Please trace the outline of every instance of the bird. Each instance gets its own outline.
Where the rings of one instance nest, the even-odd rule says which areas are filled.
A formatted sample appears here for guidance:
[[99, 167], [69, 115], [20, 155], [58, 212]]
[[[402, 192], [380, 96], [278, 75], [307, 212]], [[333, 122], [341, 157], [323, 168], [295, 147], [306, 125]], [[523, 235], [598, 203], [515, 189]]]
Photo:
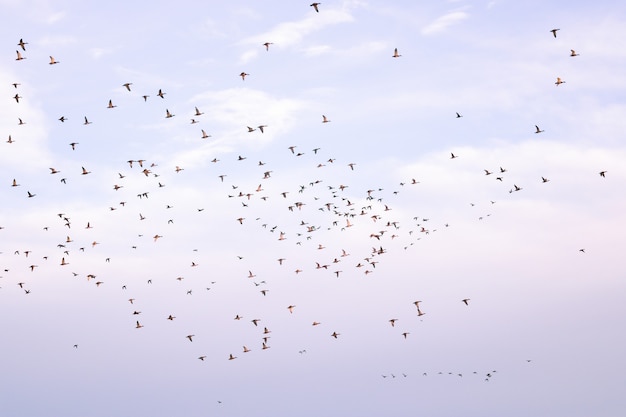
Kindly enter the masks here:
[[195, 107], [195, 111], [194, 115], [197, 116], [203, 115], [204, 113], [199, 111], [198, 107]]
[[390, 319], [389, 321], [392, 327], [395, 327], [395, 322], [399, 319]]
[[607, 171], [603, 171], [599, 172], [599, 175], [604, 178], [605, 178], [605, 173], [606, 175]]
[[330, 335], [336, 339], [340, 334], [336, 332], [334, 332]]
[[322, 119], [322, 123], [327, 123], [331, 121], [326, 117], [328, 116], [322, 115], [323, 121]]
[[193, 341], [192, 338], [196, 335], [190, 334], [192, 335], [187, 335], [186, 338], [188, 338], [191, 342]]
[[536, 134], [544, 132], [544, 130], [541, 130], [536, 124], [535, 126], [536, 130], [535, 132]]
[[176, 116], [172, 114], [171, 114], [169, 110], [167, 108], [166, 110], [166, 118], [170, 118]]
[[85, 115], [84, 119], [84, 123], [82, 124], [87, 125], [88, 125], [92, 123], [92, 122], [89, 121]]
[[403, 56], [398, 53], [398, 48], [395, 48], [392, 57], [395, 58], [396, 58]]
[[542, 176], [541, 179], [542, 177], [542, 182], [544, 183], [549, 182], [549, 179], [546, 178]]
[[117, 107], [117, 105], [113, 105], [112, 100], [109, 100], [107, 107], [108, 108], [113, 108]]
[[87, 171], [84, 167], [80, 167], [82, 168], [82, 172], [81, 175], [86, 175], [90, 173], [91, 173], [91, 171]]
[[14, 95], [16, 96], [12, 97], [15, 99], [17, 103], [19, 103], [19, 99], [22, 98], [22, 97], [17, 94]]
[[316, 2], [313, 3], [309, 6], [312, 7], [313, 7], [316, 12], [319, 12], [319, 8], [317, 7], [322, 3]]
[[49, 64], [52, 65], [60, 63], [60, 61], [54, 60], [56, 59], [52, 56], [50, 56], [50, 60]]
[[233, 354], [229, 354], [229, 360], [233, 360], [237, 358], [238, 357], [231, 355]]
[[245, 81], [245, 77], [249, 75], [251, 75], [245, 72], [241, 72], [239, 75], [242, 79], [243, 80]]
[[20, 52], [16, 50], [17, 57], [16, 59], [17, 61], [21, 60], [26, 59], [26, 58], [22, 56]]
[[553, 35], [555, 39], [557, 37], [557, 33], [555, 33], [561, 29], [551, 29], [550, 31]]
[[580, 55], [574, 51], [576, 50], [571, 49], [570, 57], [575, 57]]
[[11, 186], [14, 187], [20, 186], [21, 185], [16, 182], [16, 179], [13, 179]]
[[126, 88], [129, 91], [131, 91], [130, 85], [132, 85], [132, 83], [127, 83], [129, 82], [125, 83], [122, 86]]
[[450, 159], [453, 159], [459, 157], [457, 156], [453, 153], [451, 153], [451, 155]]
[[457, 112], [456, 113], [456, 118], [459, 118], [464, 117], [462, 115]]
[[556, 86], [560, 86], [558, 85], [562, 84], [566, 82], [560, 79], [562, 78], [558, 77], [557, 78], [557, 79], [555, 83]]
[[466, 305], [468, 305], [468, 302], [471, 300], [467, 298], [460, 300]]
[[27, 50], [25, 49], [25, 45], [29, 44], [27, 43], [29, 42], [24, 42], [22, 38], [21, 37], [17, 45], [21, 47], [23, 51]]
[[265, 46], [267, 52], [269, 50], [269, 46], [273, 44], [272, 42], [266, 42], [262, 45]]
[[[158, 96], [162, 98], [163, 99], [164, 99], [164, 95], [167, 94], [161, 90], [163, 89], [159, 89], [157, 95]], [[144, 96], [144, 101], [147, 97], [148, 96]]]

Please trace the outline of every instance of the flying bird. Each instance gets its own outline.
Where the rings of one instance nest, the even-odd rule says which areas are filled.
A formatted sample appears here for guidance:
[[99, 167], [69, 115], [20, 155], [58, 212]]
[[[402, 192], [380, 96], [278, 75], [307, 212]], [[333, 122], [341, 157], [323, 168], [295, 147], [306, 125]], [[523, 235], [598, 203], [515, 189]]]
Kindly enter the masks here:
[[392, 57], [395, 58], [396, 58], [403, 56], [398, 53], [398, 48], [395, 48]]
[[25, 50], [25, 45], [29, 44], [27, 43], [29, 42], [24, 42], [22, 38], [21, 38], [18, 43], [17, 45], [21, 47], [24, 52]]
[[52, 65], [60, 63], [60, 61], [54, 60], [56, 59], [52, 56], [50, 56], [50, 60], [49, 64]]
[[535, 126], [536, 130], [535, 132], [536, 134], [544, 132], [544, 130], [541, 130], [536, 124]]
[[269, 46], [273, 44], [272, 42], [266, 42], [262, 45], [266, 47], [266, 51], [268, 51], [269, 50]]
[[22, 56], [20, 52], [16, 50], [17, 58], [15, 59], [19, 61], [20, 60], [26, 59], [26, 58]]
[[319, 12], [319, 8], [317, 7], [322, 3], [316, 2], [313, 3], [309, 6], [312, 7], [313, 7], [316, 12]]
[[571, 49], [570, 57], [575, 57], [580, 55], [574, 51], [576, 50]]
[[549, 31], [553, 34], [554, 38], [556, 38], [557, 37], [557, 33], [555, 33], [561, 29], [553, 29]]
[[555, 83], [556, 86], [560, 86], [558, 85], [562, 84], [566, 82], [560, 79], [562, 78], [558, 77], [557, 78], [557, 79]]
[[327, 123], [331, 121], [324, 115], [322, 115], [323, 121], [322, 119], [322, 123]]

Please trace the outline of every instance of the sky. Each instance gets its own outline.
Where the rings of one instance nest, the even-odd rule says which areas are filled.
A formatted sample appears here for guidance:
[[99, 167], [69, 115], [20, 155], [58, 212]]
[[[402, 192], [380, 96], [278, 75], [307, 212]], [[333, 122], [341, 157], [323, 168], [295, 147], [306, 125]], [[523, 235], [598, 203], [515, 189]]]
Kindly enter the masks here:
[[252, 1], [107, 2], [0, 0], [0, 202], [0, 403], [6, 416], [415, 416], [618, 417], [625, 410], [626, 369], [624, 228], [626, 224], [625, 169], [626, 51], [616, 41], [625, 37], [626, 6], [616, 1], [324, 1], [315, 9], [308, 2]]

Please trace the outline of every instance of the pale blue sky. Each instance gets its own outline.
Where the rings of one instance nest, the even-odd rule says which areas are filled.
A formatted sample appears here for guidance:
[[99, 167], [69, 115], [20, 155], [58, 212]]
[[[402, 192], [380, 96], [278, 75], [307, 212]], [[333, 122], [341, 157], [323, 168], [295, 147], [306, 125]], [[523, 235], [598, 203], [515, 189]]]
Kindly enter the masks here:
[[0, 332], [0, 404], [6, 416], [414, 416], [475, 416], [618, 417], [626, 407], [623, 316], [626, 203], [624, 196], [626, 54], [618, 42], [625, 34], [626, 7], [615, 1], [584, 2], [438, 1], [417, 2], [343, 1], [321, 2], [318, 14], [305, 2], [154, 2], [148, 7], [139, 4], [0, 0], [2, 13], [0, 67]]

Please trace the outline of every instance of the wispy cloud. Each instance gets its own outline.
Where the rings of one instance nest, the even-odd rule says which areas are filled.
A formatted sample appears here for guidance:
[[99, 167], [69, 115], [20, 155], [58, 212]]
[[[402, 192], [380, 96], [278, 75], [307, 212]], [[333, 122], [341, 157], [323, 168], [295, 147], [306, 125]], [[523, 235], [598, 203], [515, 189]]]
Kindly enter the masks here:
[[444, 15], [436, 19], [422, 29], [421, 33], [425, 35], [430, 35], [442, 32], [446, 30], [447, 28], [464, 20], [469, 17], [469, 14], [463, 11], [455, 11]]
[[272, 47], [281, 48], [285, 48], [292, 47], [301, 43], [307, 36], [319, 31], [328, 26], [352, 21], [353, 17], [347, 7], [343, 9], [325, 9], [323, 13], [310, 14], [303, 19], [297, 21], [281, 23], [268, 31], [260, 34], [249, 37], [239, 43], [243, 45], [254, 45], [255, 50], [246, 50], [240, 57], [240, 62], [245, 64], [258, 55], [257, 50], [262, 47], [262, 43], [269, 42], [275, 43]]

